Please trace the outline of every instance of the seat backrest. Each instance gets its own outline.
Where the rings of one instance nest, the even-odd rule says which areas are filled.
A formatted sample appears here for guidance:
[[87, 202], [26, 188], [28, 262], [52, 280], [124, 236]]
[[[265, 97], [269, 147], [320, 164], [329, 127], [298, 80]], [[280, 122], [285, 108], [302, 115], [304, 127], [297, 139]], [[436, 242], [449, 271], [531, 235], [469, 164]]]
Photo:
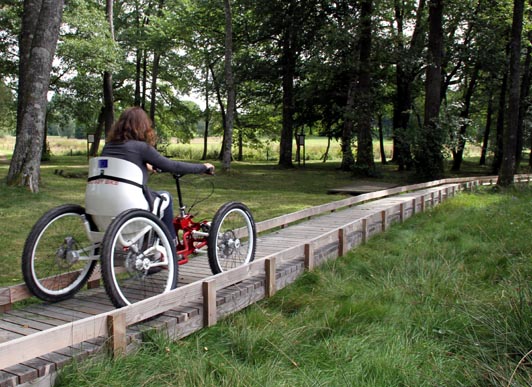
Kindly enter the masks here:
[[143, 174], [141, 169], [133, 163], [125, 160], [111, 157], [95, 157], [90, 159], [89, 166], [88, 182], [86, 187], [85, 202], [85, 207], [86, 213], [91, 215], [99, 231], [104, 231], [115, 216], [128, 209], [137, 208], [149, 210], [150, 207], [144, 194], [143, 183]]

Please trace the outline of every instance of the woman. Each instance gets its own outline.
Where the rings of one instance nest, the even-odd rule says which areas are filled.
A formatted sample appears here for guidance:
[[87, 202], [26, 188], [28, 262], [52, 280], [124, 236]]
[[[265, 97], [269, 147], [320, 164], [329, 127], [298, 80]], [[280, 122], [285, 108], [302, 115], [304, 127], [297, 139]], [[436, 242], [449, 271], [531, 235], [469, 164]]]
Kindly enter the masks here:
[[[143, 109], [139, 107], [131, 107], [124, 111], [109, 133], [106, 139], [106, 144], [102, 151], [102, 156], [115, 157], [129, 161], [140, 167], [143, 173], [143, 183], [146, 187], [149, 173], [153, 170], [158, 170], [175, 174], [206, 173], [212, 174], [214, 171], [214, 167], [211, 163], [199, 164], [175, 161], [162, 156], [154, 147], [156, 140], [156, 136], [151, 121]], [[165, 211], [162, 220], [167, 227], [171, 235], [175, 237], [175, 232], [172, 221], [173, 219], [173, 210], [172, 199]], [[153, 199], [158, 195], [154, 191], [148, 190], [150, 195], [149, 199], [153, 204]]]

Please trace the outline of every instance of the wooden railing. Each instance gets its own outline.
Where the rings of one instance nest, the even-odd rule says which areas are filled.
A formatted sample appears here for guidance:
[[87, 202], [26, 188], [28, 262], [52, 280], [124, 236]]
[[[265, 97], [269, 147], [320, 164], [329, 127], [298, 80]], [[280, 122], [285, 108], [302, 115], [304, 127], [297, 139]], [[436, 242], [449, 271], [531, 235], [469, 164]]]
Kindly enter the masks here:
[[[363, 242], [367, 237], [367, 219], [359, 219], [351, 223], [330, 231], [319, 237], [290, 249], [290, 255], [286, 250], [258, 260], [244, 266], [175, 289], [167, 293], [144, 300], [129, 306], [62, 325], [0, 344], [0, 369], [8, 367], [54, 351], [100, 337], [107, 338], [109, 347], [113, 354], [125, 352], [127, 343], [126, 330], [128, 326], [148, 319], [187, 303], [199, 300], [203, 303], [203, 326], [210, 326], [217, 322], [216, 303], [216, 294], [219, 290], [253, 277], [262, 276], [265, 280], [265, 298], [276, 293], [276, 263], [286, 256], [304, 256], [306, 269], [312, 269], [315, 265], [315, 251], [333, 240], [338, 244], [338, 255], [343, 255], [347, 250], [346, 235], [350, 228], [361, 228]], [[259, 232], [281, 227], [300, 220], [333, 211], [367, 201], [401, 193], [420, 190], [447, 184], [456, 184], [460, 188], [470, 188], [478, 185], [495, 184], [497, 177], [489, 176], [472, 178], [448, 179], [396, 188], [361, 195], [314, 207], [258, 223], [257, 228]], [[0, 290], [3, 303], [11, 303], [29, 295], [22, 284]], [[530, 182], [530, 175], [519, 175], [514, 179], [518, 182]], [[382, 212], [382, 232], [387, 228], [386, 211]], [[404, 208], [401, 203], [399, 217], [402, 221]], [[440, 190], [438, 201], [442, 201], [442, 194]], [[417, 209], [414, 201], [413, 213]], [[420, 208], [425, 205], [424, 197]], [[433, 204], [436, 197], [432, 196]]]

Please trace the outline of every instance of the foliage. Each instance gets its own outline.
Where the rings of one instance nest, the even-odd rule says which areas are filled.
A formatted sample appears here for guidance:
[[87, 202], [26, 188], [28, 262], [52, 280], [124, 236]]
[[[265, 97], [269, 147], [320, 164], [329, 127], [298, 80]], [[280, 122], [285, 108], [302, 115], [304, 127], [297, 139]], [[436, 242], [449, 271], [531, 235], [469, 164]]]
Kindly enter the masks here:
[[[223, 4], [209, 0], [194, 1], [176, 0], [157, 2], [142, 0], [114, 0], [115, 40], [111, 38], [102, 0], [74, 0], [66, 3], [62, 32], [54, 66], [49, 121], [51, 133], [69, 133], [80, 138], [94, 131], [102, 105], [102, 71], [112, 72], [116, 112], [134, 103], [154, 112], [155, 124], [162, 138], [176, 137], [185, 142], [200, 134], [195, 130], [196, 123], [209, 121], [211, 133], [219, 135], [223, 132], [222, 115], [225, 111], [224, 50], [224, 19]], [[258, 148], [268, 145], [262, 142], [281, 138], [284, 112], [291, 111], [293, 132], [320, 133], [333, 139], [340, 139], [345, 118], [349, 83], [360, 71], [360, 4], [344, 1], [308, 0], [304, 2], [288, 1], [246, 1], [233, 3], [234, 67], [237, 96], [235, 128], [242, 143]], [[393, 2], [385, 0], [373, 3], [371, 69], [374, 123], [381, 114], [385, 122], [391, 122], [394, 141], [405, 144], [405, 151], [409, 154], [430, 141], [419, 122], [423, 122], [423, 108], [427, 39], [427, 7], [417, 7], [424, 2], [413, 1]], [[450, 0], [444, 8], [444, 53], [442, 73], [442, 98], [450, 107], [463, 104], [464, 90], [475, 66], [479, 66], [479, 80], [474, 92], [465, 139], [482, 138], [487, 105], [492, 95], [498, 95], [507, 60], [505, 49], [511, 21], [512, 1]], [[15, 90], [18, 62], [17, 39], [21, 13], [21, 2], [6, 0], [0, 9], [0, 76], [6, 87]], [[439, 117], [440, 126], [433, 128], [442, 137], [456, 141], [455, 131], [460, 119], [460, 111], [451, 109]], [[284, 99], [283, 80], [287, 70], [287, 54], [293, 55], [293, 98]], [[209, 111], [202, 105], [198, 109], [182, 104], [184, 96], [191, 95], [204, 101], [209, 94]], [[530, 22], [527, 12], [523, 34], [528, 34]], [[291, 38], [288, 52], [283, 50], [284, 38]], [[407, 118], [403, 124], [398, 122], [399, 114]], [[495, 142], [495, 134], [488, 141]]]
[[15, 122], [16, 118], [15, 113], [16, 109], [15, 106], [15, 102], [12, 93], [4, 83], [2, 79], [0, 79], [0, 135], [11, 135], [15, 134], [16, 123]]

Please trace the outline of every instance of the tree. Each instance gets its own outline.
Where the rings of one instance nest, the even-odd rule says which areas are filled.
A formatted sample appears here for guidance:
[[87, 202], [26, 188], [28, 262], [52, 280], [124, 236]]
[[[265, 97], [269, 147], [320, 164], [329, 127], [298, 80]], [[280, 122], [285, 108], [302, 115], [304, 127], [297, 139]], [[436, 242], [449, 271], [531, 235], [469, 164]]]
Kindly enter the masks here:
[[355, 164], [358, 171], [366, 175], [371, 176], [375, 174], [375, 168], [372, 137], [372, 126], [373, 106], [371, 78], [372, 70], [371, 52], [372, 46], [372, 0], [363, 0], [361, 4], [359, 54], [360, 52], [360, 65], [357, 92], [358, 90], [358, 142], [356, 164]]
[[227, 91], [227, 107], [225, 119], [224, 144], [222, 164], [222, 168], [227, 171], [230, 170], [232, 155], [232, 140], [234, 119], [235, 107], [235, 91], [232, 62], [233, 54], [233, 43], [232, 20], [232, 16], [230, 0], [224, 0], [225, 18], [225, 79]]
[[509, 101], [507, 122], [504, 128], [503, 138], [502, 161], [497, 183], [498, 186], [506, 187], [513, 184], [513, 176], [515, 171], [516, 161], [517, 139], [518, 126], [520, 102], [520, 56], [524, 6], [524, 0], [514, 0], [514, 5], [511, 38], [509, 46], [510, 59], [509, 62], [510, 67], [509, 76]]
[[63, 10], [63, 0], [25, 0], [19, 46], [19, 74], [16, 143], [7, 178], [8, 184], [26, 186], [33, 192], [39, 192], [40, 168], [40, 161], [42, 150], [45, 126], [48, 87], [50, 82], [50, 75], [59, 33]]
[[427, 62], [425, 88], [425, 101], [424, 120], [423, 127], [416, 145], [415, 157], [417, 173], [421, 178], [432, 179], [440, 178], [444, 171], [442, 150], [443, 138], [443, 134], [438, 122], [440, 109], [442, 77], [443, 37], [443, 12], [444, 4], [443, 0], [430, 0], [429, 5], [429, 28]]
[[425, 0], [419, 0], [415, 15], [415, 22], [413, 32], [407, 44], [405, 34], [406, 15], [413, 6], [413, 2], [402, 2], [394, 0], [394, 18], [396, 26], [394, 41], [396, 45], [395, 51], [396, 71], [395, 81], [396, 85], [396, 92], [393, 111], [393, 136], [394, 140], [393, 149], [393, 159], [398, 165], [399, 170], [410, 169], [412, 165], [411, 144], [411, 136], [408, 132], [411, 113], [413, 108], [413, 100], [415, 99], [414, 82], [423, 68], [420, 60], [424, 46], [425, 19]]

